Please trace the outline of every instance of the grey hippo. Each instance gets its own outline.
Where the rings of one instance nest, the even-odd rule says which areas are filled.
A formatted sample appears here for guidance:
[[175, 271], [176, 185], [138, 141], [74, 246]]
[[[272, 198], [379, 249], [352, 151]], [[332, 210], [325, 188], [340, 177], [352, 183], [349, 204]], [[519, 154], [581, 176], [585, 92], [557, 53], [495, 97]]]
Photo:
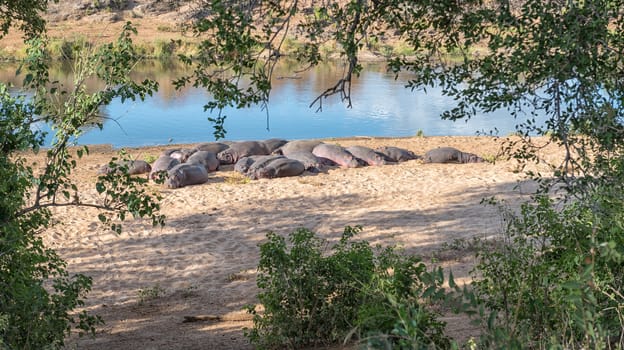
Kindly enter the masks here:
[[297, 176], [301, 174], [306, 170], [304, 164], [296, 160], [287, 158], [280, 158], [269, 162], [266, 166], [262, 168], [257, 170], [253, 175], [253, 179], [268, 178], [289, 177], [293, 176]]
[[284, 156], [276, 155], [261, 155], [257, 156], [250, 156], [244, 157], [238, 160], [234, 166], [234, 170], [242, 174], [246, 174], [251, 166], [256, 163], [259, 163], [255, 166], [266, 163], [266, 162]]
[[194, 149], [197, 151], [204, 151], [211, 152], [215, 154], [217, 154], [222, 151], [230, 147], [229, 144], [224, 143], [220, 142], [208, 142], [204, 143], [201, 143], [197, 145]]
[[115, 165], [111, 165], [110, 163], [103, 166], [98, 170], [98, 174], [109, 174], [115, 172], [120, 172], [124, 168], [126, 168], [129, 175], [134, 175], [148, 173], [151, 171], [151, 166], [146, 161], [140, 160], [121, 160], [113, 163]]
[[272, 153], [279, 148], [288, 143], [288, 140], [276, 138], [272, 138], [267, 140], [261, 141], [266, 147], [268, 151], [268, 153]]
[[475, 154], [463, 152], [455, 148], [451, 147], [442, 147], [433, 149], [426, 152], [424, 156], [424, 163], [475, 163], [484, 162], [483, 158], [480, 157]]
[[367, 165], [374, 166], [379, 166], [384, 165], [387, 163], [384, 156], [378, 153], [374, 150], [370, 148], [362, 146], [351, 146], [346, 148], [347, 151], [357, 158], [363, 160]]
[[204, 166], [208, 172], [212, 172], [218, 170], [220, 163], [216, 156], [216, 154], [208, 151], [197, 151], [188, 158], [186, 162], [188, 164], [200, 164]]
[[266, 147], [263, 143], [256, 141], [242, 141], [231, 144], [229, 148], [222, 151], [217, 154], [217, 157], [222, 164], [235, 164], [239, 159], [247, 156], [258, 155], [268, 155], [269, 153]]
[[312, 152], [300, 151], [299, 152], [295, 152], [287, 154], [287, 158], [297, 160], [304, 164], [306, 171], [316, 172], [320, 171], [324, 166], [333, 166], [337, 164], [328, 159], [315, 156]]
[[169, 188], [178, 188], [191, 185], [207, 183], [209, 177], [206, 169], [203, 165], [197, 164], [184, 164], [184, 163], [176, 166], [168, 171], [167, 179], [164, 184]]
[[265, 156], [260, 156], [256, 158], [254, 162], [250, 165], [245, 173], [250, 178], [254, 179], [254, 177], [258, 172], [258, 171], [266, 166], [271, 162], [275, 160], [285, 158], [284, 156], [280, 155], [267, 155]]
[[294, 140], [285, 144], [279, 148], [274, 151], [273, 153], [287, 156], [292, 153], [299, 152], [309, 152], [311, 153], [313, 149], [317, 146], [322, 143], [321, 141], [311, 140]]
[[155, 181], [159, 178], [161, 174], [165, 173], [177, 165], [181, 162], [179, 160], [166, 155], [162, 155], [151, 165], [151, 171], [149, 175], [149, 178]]
[[383, 146], [375, 149], [375, 151], [385, 156], [387, 161], [396, 162], [404, 162], [404, 161], [420, 159], [421, 158], [411, 151], [402, 148], [390, 146]]
[[343, 167], [351, 168], [355, 168], [361, 165], [357, 158], [347, 151], [342, 147], [337, 145], [321, 143], [314, 148], [312, 152], [315, 156], [319, 157], [326, 158], [334, 162]]
[[196, 149], [170, 149], [162, 152], [161, 155], [165, 155], [177, 159], [182, 163], [186, 162], [189, 157], [194, 153], [196, 152]]

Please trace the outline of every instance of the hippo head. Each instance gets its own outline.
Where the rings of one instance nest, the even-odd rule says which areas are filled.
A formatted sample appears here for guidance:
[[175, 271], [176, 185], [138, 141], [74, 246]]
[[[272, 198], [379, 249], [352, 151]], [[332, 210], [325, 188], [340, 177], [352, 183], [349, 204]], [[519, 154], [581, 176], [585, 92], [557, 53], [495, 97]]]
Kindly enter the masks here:
[[259, 169], [256, 174], [255, 179], [268, 178], [273, 178], [275, 177], [276, 169], [272, 167], [264, 167], [266, 168]]
[[217, 158], [220, 162], [222, 164], [231, 164], [235, 163], [233, 154], [231, 153], [226, 150], [221, 152], [220, 151], [217, 155]]
[[355, 157], [350, 157], [352, 158], [348, 160], [346, 164], [348, 168], [354, 168], [361, 167], [363, 162], [365, 164], [366, 164], [365, 162]]
[[180, 171], [175, 171], [174, 173], [170, 173], [165, 182], [165, 184], [168, 188], [172, 188], [173, 189], [181, 187], [183, 173]]
[[468, 158], [467, 163], [479, 163], [484, 162], [484, 159], [480, 157], [475, 154], [470, 154]]

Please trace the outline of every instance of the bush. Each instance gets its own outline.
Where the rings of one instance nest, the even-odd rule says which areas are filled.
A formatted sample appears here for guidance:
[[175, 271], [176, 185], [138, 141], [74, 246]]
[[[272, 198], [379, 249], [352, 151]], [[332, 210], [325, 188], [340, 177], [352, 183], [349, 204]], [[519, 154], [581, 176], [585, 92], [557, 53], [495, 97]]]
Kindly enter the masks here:
[[[433, 278], [426, 271], [425, 266], [417, 257], [398, 255], [393, 248], [374, 249], [365, 241], [354, 242], [349, 240], [362, 229], [347, 227], [338, 243], [329, 248], [329, 243], [305, 228], [289, 234], [290, 248], [284, 238], [273, 233], [267, 234], [268, 242], [261, 244], [257, 283], [262, 292], [257, 296], [264, 307], [264, 314], [258, 314], [253, 306], [249, 310], [254, 316], [254, 327], [245, 334], [259, 348], [287, 347], [292, 348], [333, 343], [357, 335], [368, 341], [370, 346], [379, 346], [384, 343], [397, 344], [414, 344], [442, 346], [448, 345], [448, 340], [442, 333], [445, 324], [436, 320], [436, 315], [420, 305], [427, 298], [440, 295], [440, 279]], [[417, 322], [402, 323], [400, 316], [406, 316], [406, 311], [410, 316], [419, 317]]]
[[508, 224], [504, 239], [496, 249], [479, 249], [480, 262], [474, 270], [479, 277], [473, 283], [476, 294], [492, 312], [487, 323], [487, 330], [481, 340], [483, 347], [548, 348], [617, 348], [617, 341], [622, 347], [624, 298], [621, 292], [624, 288], [624, 261], [622, 251], [624, 244], [624, 224], [621, 211], [624, 201], [620, 198], [605, 198], [605, 190], [598, 190], [590, 203], [580, 200], [564, 204], [562, 209], [557, 208], [553, 199], [545, 194], [537, 194], [532, 201], [523, 205], [519, 215], [506, 214]]

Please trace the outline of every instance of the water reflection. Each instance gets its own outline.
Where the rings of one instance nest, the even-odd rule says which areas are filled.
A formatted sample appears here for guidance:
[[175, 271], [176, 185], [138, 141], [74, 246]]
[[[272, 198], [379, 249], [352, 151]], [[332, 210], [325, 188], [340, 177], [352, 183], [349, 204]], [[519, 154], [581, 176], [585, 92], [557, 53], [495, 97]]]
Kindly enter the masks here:
[[[269, 108], [269, 126], [267, 130], [267, 113], [259, 107], [239, 110], [231, 109], [224, 112], [228, 117], [226, 121], [227, 139], [236, 140], [263, 139], [276, 137], [292, 139], [363, 136], [411, 136], [422, 130], [425, 135], [473, 135], [478, 131], [488, 131], [496, 129], [503, 135], [513, 131], [516, 121], [503, 111], [487, 115], [481, 115], [467, 122], [455, 122], [440, 120], [440, 114], [454, 105], [452, 99], [442, 96], [438, 89], [428, 89], [427, 93], [412, 91], [403, 87], [410, 76], [404, 75], [395, 80], [394, 75], [387, 73], [383, 64], [368, 64], [358, 79], [353, 82], [352, 90], [353, 108], [347, 110], [337, 96], [323, 100], [323, 111], [318, 113], [308, 105], [323, 91], [334, 84], [345, 68], [334, 64], [327, 64], [305, 71], [292, 62], [276, 66]], [[171, 81], [185, 73], [185, 67], [178, 63], [151, 60], [141, 63], [133, 73], [133, 77], [138, 80], [149, 78], [159, 82], [160, 88], [156, 94], [144, 102], [114, 102], [102, 111], [105, 126], [103, 130], [95, 129], [87, 131], [78, 141], [83, 144], [110, 143], [117, 147], [177, 143], [201, 142], [214, 140], [212, 126], [207, 120], [209, 113], [203, 111], [203, 106], [208, 100], [207, 94], [202, 90], [191, 88], [175, 91]], [[51, 70], [51, 76], [69, 89], [72, 84], [71, 64], [57, 65]], [[19, 85], [22, 77], [15, 77], [15, 66], [7, 66], [0, 68], [0, 80]], [[97, 82], [89, 81], [89, 89], [101, 88]]]

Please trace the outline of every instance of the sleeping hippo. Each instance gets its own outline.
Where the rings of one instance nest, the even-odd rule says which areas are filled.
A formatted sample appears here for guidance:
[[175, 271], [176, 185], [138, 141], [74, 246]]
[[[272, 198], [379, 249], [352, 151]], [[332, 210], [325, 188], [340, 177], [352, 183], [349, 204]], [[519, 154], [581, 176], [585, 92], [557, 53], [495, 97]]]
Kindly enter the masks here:
[[283, 158], [276, 159], [270, 162], [264, 167], [251, 174], [253, 179], [286, 177], [295, 176], [302, 174], [305, 170], [304, 164], [296, 160], [282, 157]]
[[285, 144], [289, 142], [288, 141], [284, 139], [273, 138], [267, 140], [261, 141], [266, 147], [268, 151], [269, 154], [274, 152], [277, 149], [281, 147]]
[[166, 150], [161, 153], [161, 155], [165, 155], [177, 159], [182, 163], [186, 162], [189, 157], [194, 153], [197, 151], [194, 149], [169, 149], [171, 150]]
[[299, 152], [308, 152], [312, 153], [312, 150], [318, 145], [322, 143], [321, 141], [311, 140], [294, 140], [285, 144], [271, 153], [279, 154], [287, 156], [292, 153]]
[[205, 183], [208, 179], [208, 173], [205, 167], [200, 164], [184, 164], [184, 163], [176, 166], [168, 171], [167, 179], [164, 184], [169, 188], [178, 188], [186, 186]]
[[197, 145], [194, 149], [197, 151], [205, 151], [214, 153], [215, 155], [224, 150], [230, 147], [228, 144], [220, 142], [208, 142], [204, 143], [201, 143]]
[[386, 157], [386, 161], [397, 162], [404, 162], [404, 161], [420, 159], [421, 158], [411, 151], [402, 148], [390, 146], [383, 146], [375, 149], [375, 151], [381, 154]]
[[433, 149], [426, 152], [424, 158], [424, 163], [473, 163], [484, 162], [483, 158], [471, 153], [466, 153], [452, 147], [441, 147], [439, 148]]
[[220, 164], [219, 160], [217, 159], [216, 154], [211, 152], [205, 151], [197, 151], [188, 158], [186, 162], [188, 164], [200, 164], [204, 166], [208, 172], [212, 172], [217, 170]]
[[98, 174], [109, 174], [115, 172], [121, 171], [121, 168], [127, 168], [128, 175], [134, 175], [148, 173], [151, 171], [151, 166], [146, 161], [140, 160], [122, 160], [115, 162], [113, 167], [110, 163], [103, 166], [98, 170]]
[[258, 164], [264, 163], [268, 160], [272, 160], [283, 156], [275, 155], [259, 155], [257, 156], [250, 156], [244, 157], [238, 160], [234, 166], [234, 170], [242, 174], [246, 174], [249, 169], [254, 163], [259, 162]]
[[160, 174], [165, 173], [180, 163], [178, 159], [173, 158], [169, 156], [162, 155], [151, 165], [151, 171], [149, 175], [149, 178], [155, 181], [160, 177]]
[[278, 155], [268, 155], [264, 156], [258, 156], [251, 165], [250, 165], [245, 173], [247, 176], [253, 179], [253, 175], [258, 173], [257, 172], [266, 166], [271, 162], [277, 159], [285, 158], [284, 156]]
[[218, 158], [221, 164], [235, 164], [239, 159], [247, 156], [258, 155], [268, 155], [269, 153], [266, 147], [263, 143], [256, 141], [240, 141], [232, 144], [229, 148], [222, 151], [217, 154], [217, 158]]
[[361, 146], [351, 146], [346, 148], [347, 151], [357, 158], [360, 159], [368, 165], [373, 166], [377, 166], [384, 165], [387, 163], [384, 156], [376, 152], [372, 149], [367, 147]]
[[335, 165], [335, 163], [325, 158], [320, 158], [314, 155], [313, 153], [304, 151], [297, 152], [293, 152], [288, 154], [287, 158], [297, 160], [304, 164], [305, 170], [314, 172], [318, 172], [323, 166], [331, 165]]
[[353, 168], [358, 167], [361, 165], [357, 159], [357, 158], [347, 151], [342, 147], [337, 145], [321, 143], [314, 148], [312, 152], [315, 156], [320, 157], [326, 158], [334, 162], [343, 167]]

